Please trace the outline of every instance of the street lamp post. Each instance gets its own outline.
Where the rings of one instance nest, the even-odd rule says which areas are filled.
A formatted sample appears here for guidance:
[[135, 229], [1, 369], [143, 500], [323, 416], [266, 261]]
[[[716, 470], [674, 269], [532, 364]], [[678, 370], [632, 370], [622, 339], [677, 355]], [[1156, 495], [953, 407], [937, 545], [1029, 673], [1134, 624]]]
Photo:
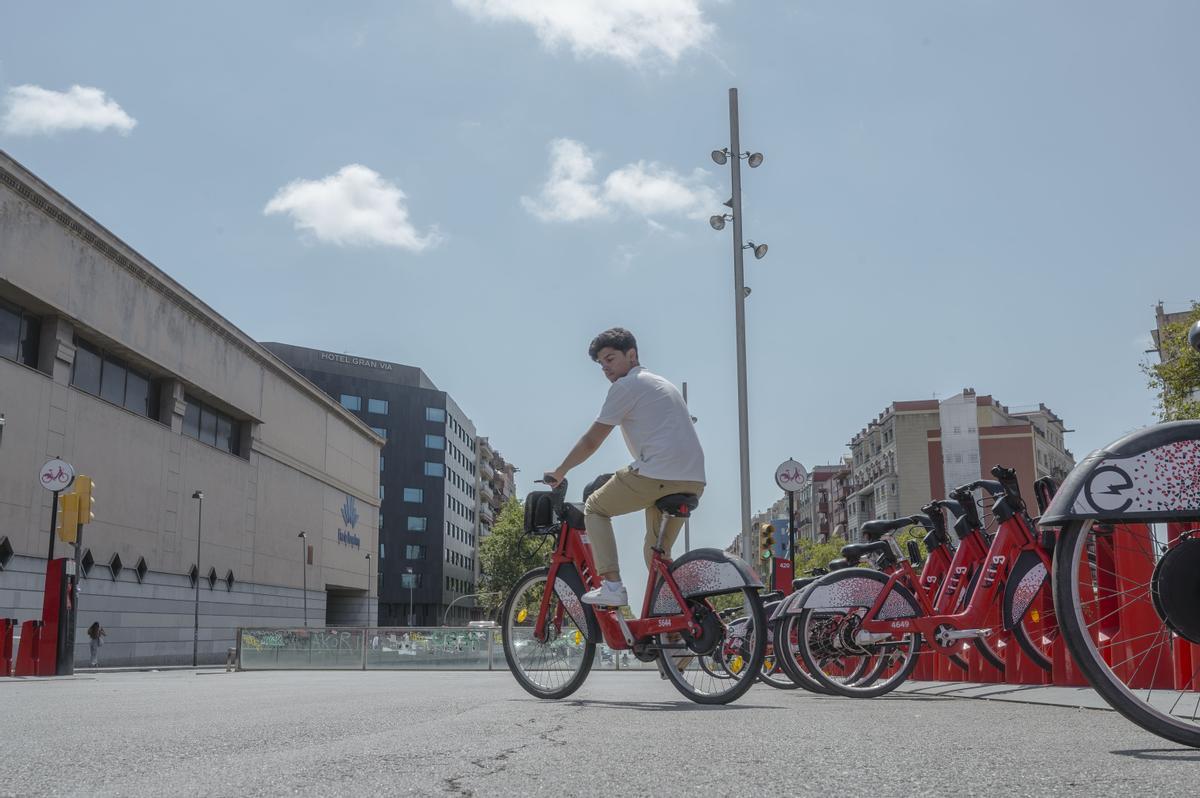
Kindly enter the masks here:
[[415, 580], [413, 573], [413, 568], [410, 566], [405, 569], [406, 573], [409, 577], [408, 581], [409, 595], [409, 606], [407, 618], [407, 626], [412, 627], [414, 622], [413, 613], [413, 591]]
[[198, 501], [197, 542], [196, 573], [195, 586], [194, 615], [193, 658], [193, 667], [198, 667], [198, 629], [199, 607], [199, 586], [201, 574], [200, 569], [200, 551], [202, 527], [202, 508], [204, 496], [203, 491], [197, 489], [193, 494], [192, 498]]
[[752, 561], [750, 474], [749, 462], [747, 378], [745, 333], [745, 301], [748, 291], [744, 283], [743, 252], [747, 247], [753, 249], [756, 258], [762, 258], [767, 252], [767, 245], [743, 244], [740, 161], [747, 157], [750, 168], [755, 168], [763, 162], [762, 153], [741, 152], [737, 88], [730, 88], [729, 93], [730, 144], [728, 150], [714, 150], [711, 157], [719, 165], [730, 162], [732, 195], [728, 205], [732, 211], [730, 215], [717, 215], [710, 218], [710, 225], [718, 231], [724, 228], [726, 219], [732, 218], [733, 226], [734, 284], [740, 467], [741, 488], [742, 556], [748, 562]]
[[306, 531], [301, 531], [298, 536], [302, 543], [302, 582], [304, 627], [307, 627], [307, 590], [306, 583], [307, 561]]
[[366, 602], [366, 606], [365, 613], [367, 621], [366, 625], [371, 627], [370, 606], [371, 584], [371, 553], [367, 552], [365, 556], [367, 567]]

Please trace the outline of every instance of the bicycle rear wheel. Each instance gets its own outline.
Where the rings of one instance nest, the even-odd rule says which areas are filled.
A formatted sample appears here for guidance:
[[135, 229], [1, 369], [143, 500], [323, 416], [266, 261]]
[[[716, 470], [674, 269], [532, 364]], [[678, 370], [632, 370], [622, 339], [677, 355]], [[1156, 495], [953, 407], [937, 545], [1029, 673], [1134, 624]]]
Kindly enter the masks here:
[[587, 639], [587, 633], [572, 617], [572, 613], [560, 596], [567, 596], [567, 603], [578, 603], [575, 593], [563, 582], [551, 597], [547, 611], [546, 634], [540, 641], [534, 633], [543, 595], [548, 585], [549, 568], [543, 567], [528, 571], [519, 581], [505, 603], [501, 628], [505, 658], [515, 678], [526, 691], [539, 698], [560, 699], [574, 693], [587, 677], [595, 656], [595, 643]]
[[893, 690], [907, 679], [916, 665], [921, 643], [921, 634], [889, 635], [886, 639], [865, 643], [854, 643], [857, 621], [865, 610], [834, 614], [824, 610], [805, 609], [798, 617], [800, 653], [809, 674], [828, 692], [848, 697], [867, 698], [880, 696]]
[[[664, 673], [676, 688], [690, 700], [705, 704], [725, 704], [737, 699], [753, 685], [761, 671], [766, 645], [766, 617], [756, 591], [751, 588], [742, 588], [742, 622], [736, 621], [728, 625], [721, 623], [712, 608], [703, 600], [689, 600], [688, 607], [702, 625], [717, 623], [718, 636], [712, 649], [699, 651], [689, 647], [678, 648], [671, 635], [663, 634], [657, 636]], [[720, 664], [722, 668], [703, 667], [699, 661], [706, 654]], [[685, 644], [696, 645], [697, 641], [683, 633]], [[722, 669], [728, 676], [716, 676]]]
[[[1200, 606], [1195, 599], [1200, 590], [1200, 539], [1185, 537], [1170, 541], [1146, 524], [1110, 524], [1094, 520], [1070, 521], [1060, 532], [1055, 554], [1053, 589], [1060, 629], [1069, 652], [1089, 682], [1114, 709], [1139, 726], [1159, 736], [1187, 746], [1200, 747]], [[1174, 678], [1178, 667], [1182, 678]]]

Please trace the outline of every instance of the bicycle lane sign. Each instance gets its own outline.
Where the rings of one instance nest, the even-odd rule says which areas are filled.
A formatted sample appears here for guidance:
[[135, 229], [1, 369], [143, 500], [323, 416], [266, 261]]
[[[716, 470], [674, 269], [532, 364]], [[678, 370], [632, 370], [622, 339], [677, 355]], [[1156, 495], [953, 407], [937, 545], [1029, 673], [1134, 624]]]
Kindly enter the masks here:
[[45, 489], [57, 493], [67, 490], [73, 484], [76, 475], [72, 466], [68, 463], [59, 459], [51, 459], [43, 465], [39, 472], [39, 482]]

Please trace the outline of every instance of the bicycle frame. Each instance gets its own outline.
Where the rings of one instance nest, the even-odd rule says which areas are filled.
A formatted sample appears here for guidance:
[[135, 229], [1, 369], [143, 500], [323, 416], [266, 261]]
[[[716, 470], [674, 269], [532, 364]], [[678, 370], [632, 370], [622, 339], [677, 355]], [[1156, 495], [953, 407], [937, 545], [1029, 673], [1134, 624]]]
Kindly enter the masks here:
[[[686, 609], [688, 604], [670, 572], [671, 561], [656, 549], [652, 556], [641, 616], [637, 619], [625, 619], [616, 608], [591, 607], [606, 645], [613, 650], [631, 649], [635, 643], [645, 642], [658, 634], [687, 631], [698, 638], [703, 630]], [[600, 587], [600, 576], [595, 566], [593, 553], [585, 531], [573, 529], [566, 521], [562, 520], [550, 565], [547, 586], [555, 586], [561, 568], [569, 565], [575, 568], [587, 589]], [[656, 579], [661, 579], [682, 612], [650, 617], [651, 604], [656, 592]], [[534, 629], [534, 638], [540, 641], [546, 641], [549, 608], [551, 592], [547, 590], [543, 595]], [[554, 621], [557, 626], [561, 626], [564, 607], [560, 600]]]
[[[1015, 513], [1001, 523], [985, 557], [986, 566], [976, 587], [965, 607], [957, 613], [948, 612], [954, 595], [938, 595], [936, 602], [922, 589], [911, 591], [921, 610], [920, 616], [882, 620], [877, 617], [897, 582], [905, 582], [907, 587], [915, 584], [916, 575], [907, 559], [902, 561], [863, 618], [861, 629], [866, 632], [900, 634], [920, 632], [930, 644], [949, 651], [958, 641], [941, 644], [935, 633], [939, 627], [946, 626], [956, 630], [975, 629], [984, 621], [1005, 587], [1010, 566], [1026, 551], [1034, 551], [1049, 572], [1051, 560], [1027, 525], [1023, 513]], [[977, 529], [967, 540], [980, 534]]]

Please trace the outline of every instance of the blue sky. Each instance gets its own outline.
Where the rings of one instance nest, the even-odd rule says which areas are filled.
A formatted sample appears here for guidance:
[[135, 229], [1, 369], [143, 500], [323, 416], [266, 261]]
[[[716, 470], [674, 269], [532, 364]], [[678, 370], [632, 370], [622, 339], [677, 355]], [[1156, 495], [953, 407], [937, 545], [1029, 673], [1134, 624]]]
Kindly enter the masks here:
[[[1011, 406], [1043, 402], [1065, 418], [1076, 457], [1152, 419], [1153, 399], [1139, 370], [1157, 299], [1176, 309], [1198, 297], [1200, 54], [1193, 43], [1200, 7], [1188, 2], [768, 2], [685, 0], [533, 3], [521, 0], [391, 3], [8, 3], [0, 12], [0, 146], [254, 337], [417, 364], [450, 393], [521, 472], [520, 488], [558, 461], [595, 416], [608, 385], [585, 351], [595, 332], [619, 324], [637, 333], [646, 366], [688, 386], [707, 457], [710, 486], [693, 524], [693, 545], [725, 545], [737, 529], [739, 492], [730, 240], [704, 222], [729, 193], [728, 176], [707, 154], [728, 143], [727, 88], [741, 91], [743, 146], [766, 153], [764, 166], [744, 174], [746, 235], [771, 247], [766, 259], [747, 264], [753, 504], [759, 509], [774, 500], [773, 467], [790, 456], [808, 465], [836, 460], [850, 437], [893, 400], [944, 397], [968, 385]], [[629, 460], [617, 435], [573, 476], [576, 486]], [[641, 521], [618, 525], [624, 562], [638, 562]]]

